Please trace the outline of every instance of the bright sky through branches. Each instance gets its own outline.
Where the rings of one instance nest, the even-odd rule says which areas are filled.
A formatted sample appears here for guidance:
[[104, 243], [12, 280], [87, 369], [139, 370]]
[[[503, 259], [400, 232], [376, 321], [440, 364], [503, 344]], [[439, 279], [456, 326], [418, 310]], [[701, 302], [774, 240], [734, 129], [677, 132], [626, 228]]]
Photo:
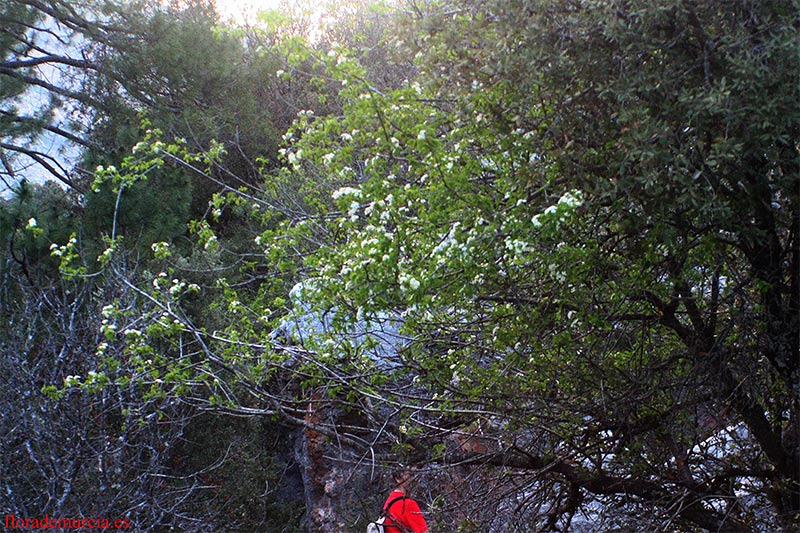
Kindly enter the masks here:
[[223, 18], [230, 18], [239, 23], [254, 22], [259, 12], [274, 9], [279, 9], [285, 6], [285, 0], [216, 0], [217, 10]]

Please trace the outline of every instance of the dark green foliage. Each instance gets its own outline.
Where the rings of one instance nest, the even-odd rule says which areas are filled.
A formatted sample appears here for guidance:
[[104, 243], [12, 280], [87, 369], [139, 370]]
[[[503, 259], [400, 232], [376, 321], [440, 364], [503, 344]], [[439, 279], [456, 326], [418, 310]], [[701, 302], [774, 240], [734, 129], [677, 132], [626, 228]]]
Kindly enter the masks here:
[[185, 472], [202, 472], [200, 479], [208, 489], [204, 493], [203, 499], [224, 502], [219, 519], [231, 531], [270, 531], [291, 533], [302, 531], [305, 509], [302, 474], [295, 458], [296, 432], [267, 419], [255, 418], [235, 418], [206, 414], [193, 418], [179, 443], [171, 452], [171, 462], [174, 466], [174, 473], [178, 476]]

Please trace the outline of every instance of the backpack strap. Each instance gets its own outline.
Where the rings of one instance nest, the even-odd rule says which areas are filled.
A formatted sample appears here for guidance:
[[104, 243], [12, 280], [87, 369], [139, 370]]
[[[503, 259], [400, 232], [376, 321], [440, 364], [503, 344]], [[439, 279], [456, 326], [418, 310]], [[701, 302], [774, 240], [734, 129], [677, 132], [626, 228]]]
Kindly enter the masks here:
[[389, 510], [393, 504], [394, 504], [399, 501], [407, 498], [408, 497], [404, 495], [399, 497], [398, 497], [388, 502], [384, 508], [384, 514], [389, 514]]
[[391, 513], [390, 510], [391, 506], [398, 502], [408, 498], [404, 495], [393, 499], [387, 503], [383, 510], [383, 515], [392, 519], [392, 524], [388, 524], [384, 527], [394, 528], [402, 533], [408, 530], [401, 524], [398, 521]]

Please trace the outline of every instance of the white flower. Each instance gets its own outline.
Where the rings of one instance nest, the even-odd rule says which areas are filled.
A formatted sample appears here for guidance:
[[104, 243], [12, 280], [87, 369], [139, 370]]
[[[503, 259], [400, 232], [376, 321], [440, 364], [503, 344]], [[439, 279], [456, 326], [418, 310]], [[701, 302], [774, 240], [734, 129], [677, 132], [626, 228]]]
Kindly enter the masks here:
[[335, 200], [343, 196], [352, 196], [359, 199], [362, 195], [362, 191], [360, 189], [346, 186], [339, 189], [332, 193], [332, 198]]
[[36, 219], [32, 217], [30, 218], [29, 218], [27, 226], [28, 229], [37, 227], [38, 224]]
[[580, 206], [584, 200], [582, 191], [577, 190], [573, 190], [567, 192], [560, 198], [558, 203], [561, 205], [564, 205], [568, 207], [573, 208]]
[[185, 283], [181, 282], [182, 283], [177, 283], [170, 287], [169, 291], [170, 295], [175, 295], [180, 293], [185, 287]]
[[170, 246], [169, 243], [161, 241], [163, 242], [156, 242], [151, 244], [151, 250], [156, 254], [162, 254], [169, 255], [169, 250]]
[[405, 273], [401, 273], [399, 276], [399, 282], [402, 289], [409, 288], [412, 290], [417, 290], [420, 286], [420, 282], [416, 278]]
[[211, 236], [206, 242], [203, 249], [207, 250], [216, 248], [217, 244], [217, 237], [215, 236]]
[[506, 238], [505, 245], [508, 250], [513, 252], [516, 257], [524, 253], [529, 249], [529, 245], [525, 241], [518, 239], [514, 239]]

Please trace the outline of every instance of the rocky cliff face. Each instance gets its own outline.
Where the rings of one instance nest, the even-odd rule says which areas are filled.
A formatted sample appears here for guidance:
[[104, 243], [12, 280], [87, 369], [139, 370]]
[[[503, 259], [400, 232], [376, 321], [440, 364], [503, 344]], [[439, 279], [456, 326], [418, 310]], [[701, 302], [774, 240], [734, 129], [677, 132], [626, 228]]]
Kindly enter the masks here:
[[335, 435], [317, 428], [330, 426], [333, 421], [340, 421], [344, 415], [329, 408], [313, 409], [310, 404], [305, 419], [306, 427], [301, 430], [296, 447], [296, 459], [302, 472], [307, 513], [306, 518], [308, 530], [315, 533], [340, 533], [344, 531], [356, 531], [366, 527], [367, 522], [379, 516], [385, 489], [374, 469], [365, 459]]
[[307, 518], [309, 530], [321, 533], [333, 533], [345, 530], [346, 524], [338, 508], [336, 498], [342, 487], [344, 474], [341, 469], [326, 459], [327, 439], [323, 433], [315, 428], [320, 422], [320, 413], [316, 411], [310, 402], [305, 421], [308, 425], [302, 430], [297, 449], [297, 458], [302, 470], [305, 490], [305, 497], [307, 508]]
[[[303, 428], [298, 431], [298, 439], [295, 448], [295, 459], [302, 471], [308, 531], [316, 533], [335, 533], [364, 530], [368, 522], [378, 517], [389, 487], [388, 477], [375, 462], [374, 449], [364, 455], [363, 445], [358, 447], [352, 445], [350, 436], [337, 434], [335, 427], [369, 427], [368, 420], [353, 420], [356, 415], [325, 405], [323, 392], [310, 397]], [[343, 342], [351, 342], [359, 346], [369, 344], [370, 348], [364, 351], [385, 371], [390, 372], [397, 364], [398, 348], [402, 343], [398, 317], [378, 317], [374, 322], [357, 323], [339, 334]], [[332, 335], [331, 313], [321, 313], [304, 301], [305, 286], [299, 283], [291, 292], [294, 311], [273, 334], [274, 340], [293, 346], [312, 347], [314, 338]]]

